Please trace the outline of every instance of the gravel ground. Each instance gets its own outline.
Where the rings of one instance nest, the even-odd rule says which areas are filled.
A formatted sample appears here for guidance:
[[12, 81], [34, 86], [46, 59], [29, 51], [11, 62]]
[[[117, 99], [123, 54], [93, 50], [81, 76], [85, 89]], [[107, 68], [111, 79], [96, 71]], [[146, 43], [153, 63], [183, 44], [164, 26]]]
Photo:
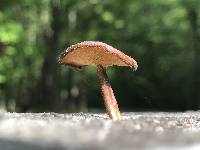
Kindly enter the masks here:
[[68, 149], [75, 150], [100, 150], [104, 149], [115, 150], [119, 149], [120, 150], [124, 149], [131, 150], [165, 150], [169, 149], [174, 150], [200, 150], [200, 112], [171, 113], [163, 112], [130, 112], [128, 113], [122, 113], [123, 117], [123, 121], [112, 121], [104, 114], [79, 113], [73, 114], [41, 113], [0, 113], [0, 150], [12, 150], [16, 149], [23, 150], [27, 149], [32, 150], [64, 150]]

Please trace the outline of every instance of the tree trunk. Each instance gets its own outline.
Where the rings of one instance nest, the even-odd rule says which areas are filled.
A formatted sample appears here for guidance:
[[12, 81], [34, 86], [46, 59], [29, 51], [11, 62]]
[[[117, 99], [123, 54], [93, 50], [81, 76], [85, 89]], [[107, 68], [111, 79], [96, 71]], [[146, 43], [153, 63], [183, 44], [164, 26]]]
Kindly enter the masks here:
[[48, 51], [45, 58], [42, 70], [42, 80], [41, 84], [42, 92], [42, 101], [43, 107], [47, 109], [52, 111], [56, 111], [56, 103], [60, 101], [58, 90], [58, 82], [57, 63], [57, 51], [59, 46], [59, 42], [58, 40], [61, 26], [60, 25], [60, 18], [59, 20], [60, 12], [60, 1], [58, 0], [57, 1], [53, 0], [52, 2], [51, 0], [51, 12], [52, 16], [51, 21], [51, 32], [48, 31], [44, 33], [44, 37], [46, 46], [48, 50]]
[[199, 104], [200, 100], [200, 66], [200, 48], [198, 44], [199, 43], [198, 26], [198, 15], [196, 11], [197, 10], [191, 9], [188, 11], [188, 15], [191, 27], [192, 41], [192, 49], [194, 53], [194, 60], [193, 65], [194, 63], [194, 69], [192, 82], [193, 86], [192, 96], [193, 100], [192, 109], [198, 109]]

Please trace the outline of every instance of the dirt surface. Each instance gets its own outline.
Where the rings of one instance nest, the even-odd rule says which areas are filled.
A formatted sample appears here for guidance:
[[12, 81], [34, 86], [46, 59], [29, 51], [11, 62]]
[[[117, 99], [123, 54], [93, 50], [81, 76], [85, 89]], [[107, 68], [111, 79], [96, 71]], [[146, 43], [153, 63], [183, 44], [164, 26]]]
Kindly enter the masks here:
[[133, 113], [123, 113], [123, 120], [119, 122], [110, 120], [105, 114], [94, 114], [84, 113], [68, 114], [46, 113], [36, 113], [38, 114], [30, 113], [23, 114], [17, 113], [0, 113], [0, 150], [12, 150], [16, 149], [23, 150], [27, 149], [32, 150], [64, 150], [68, 149], [75, 150], [101, 150], [105, 149], [114, 150], [118, 149], [120, 150], [124, 149], [131, 150], [163, 150], [167, 149], [176, 150], [200, 150], [200, 112], [173, 113], [157, 112], [154, 113], [150, 112], [135, 112]]

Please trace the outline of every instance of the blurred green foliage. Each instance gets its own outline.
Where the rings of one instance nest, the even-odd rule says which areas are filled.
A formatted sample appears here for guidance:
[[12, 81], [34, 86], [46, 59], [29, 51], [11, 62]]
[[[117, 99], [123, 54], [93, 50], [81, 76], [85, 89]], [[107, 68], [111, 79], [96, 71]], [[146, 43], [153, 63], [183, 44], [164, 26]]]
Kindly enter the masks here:
[[70, 112], [75, 111], [86, 111], [93, 108], [99, 108], [103, 109], [103, 103], [101, 96], [99, 82], [96, 76], [96, 70], [92, 67], [88, 67], [82, 70], [79, 70], [59, 65], [58, 60], [60, 52], [72, 44], [86, 40], [98, 40], [109, 44], [119, 49], [133, 57], [138, 61], [139, 67], [139, 71], [133, 72], [125, 68], [116, 67], [108, 68], [108, 74], [115, 94], [122, 109], [131, 110], [181, 110], [198, 109], [200, 104], [200, 50], [199, 39], [200, 17], [200, 1], [198, 0], [128, 0], [63, 0], [45, 0], [41, 1], [29, 0], [10, 1], [2, 0], [0, 2], [0, 99], [1, 107], [9, 111], [16, 111], [20, 112], [33, 111], [37, 112], [42, 111]]

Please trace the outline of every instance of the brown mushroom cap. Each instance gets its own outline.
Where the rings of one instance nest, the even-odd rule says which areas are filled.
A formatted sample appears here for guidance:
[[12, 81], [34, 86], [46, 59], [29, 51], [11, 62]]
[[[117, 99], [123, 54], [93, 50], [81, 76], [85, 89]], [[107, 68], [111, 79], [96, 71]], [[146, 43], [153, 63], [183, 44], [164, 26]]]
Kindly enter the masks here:
[[78, 43], [69, 47], [61, 54], [60, 58], [60, 62], [61, 64], [70, 65], [76, 67], [81, 67], [91, 65], [100, 65], [104, 67], [113, 66], [113, 65], [120, 66], [128, 66], [133, 69], [136, 70], [138, 66], [136, 61], [132, 58], [128, 56], [119, 50], [109, 45], [102, 42], [94, 41], [83, 41], [85, 42]]

